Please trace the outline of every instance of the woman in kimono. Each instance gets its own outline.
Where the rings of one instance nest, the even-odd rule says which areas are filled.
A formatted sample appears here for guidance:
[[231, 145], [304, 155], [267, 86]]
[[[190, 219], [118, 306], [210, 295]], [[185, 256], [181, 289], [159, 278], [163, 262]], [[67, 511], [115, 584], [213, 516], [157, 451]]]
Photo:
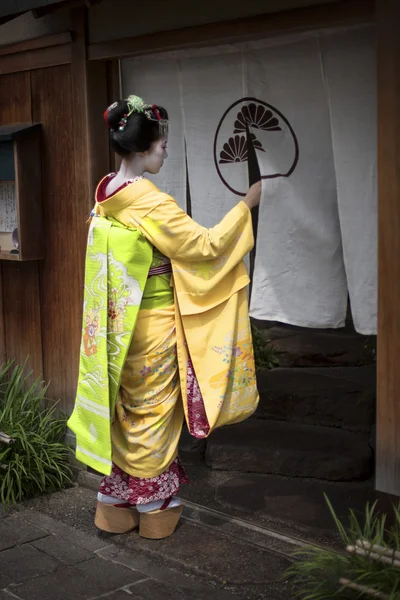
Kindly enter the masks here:
[[[138, 527], [141, 536], [158, 540], [174, 533], [182, 511], [182, 504], [177, 496], [180, 484], [187, 483], [187, 477], [178, 457], [178, 445], [184, 418], [192, 435], [203, 439], [216, 427], [241, 421], [253, 413], [258, 402], [246, 290], [249, 279], [242, 259], [254, 246], [250, 210], [260, 202], [261, 184], [253, 185], [246, 196], [212, 230], [201, 227], [181, 210], [173, 198], [157, 189], [144, 175], [159, 173], [167, 156], [168, 115], [163, 107], [147, 104], [135, 95], [111, 105], [104, 114], [112, 148], [122, 159], [119, 171], [103, 177], [97, 188], [86, 261], [84, 318], [78, 391], [74, 412], [68, 424], [77, 436], [77, 458], [105, 474], [98, 496], [95, 523], [100, 530], [117, 533], [128, 532]], [[99, 235], [108, 236], [104, 252], [100, 252]], [[111, 350], [119, 344], [122, 350], [119, 368], [115, 362], [118, 353]], [[107, 363], [109, 383], [98, 374]], [[108, 426], [112, 458], [106, 456]], [[102, 327], [102, 309], [107, 306], [106, 327]], [[109, 396], [100, 406], [99, 399], [104, 390]], [[125, 288], [110, 280], [125, 281]], [[101, 265], [93, 276], [96, 259]], [[93, 293], [95, 281], [103, 281]], [[130, 342], [121, 344], [124, 334]], [[118, 263], [122, 274], [117, 278]]]

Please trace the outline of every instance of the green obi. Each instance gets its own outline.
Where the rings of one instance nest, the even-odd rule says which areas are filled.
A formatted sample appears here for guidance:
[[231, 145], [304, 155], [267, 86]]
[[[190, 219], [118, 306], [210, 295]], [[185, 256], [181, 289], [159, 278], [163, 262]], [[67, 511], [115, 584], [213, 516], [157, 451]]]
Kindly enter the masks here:
[[111, 423], [120, 384], [121, 376], [134, 331], [149, 271], [153, 258], [153, 247], [139, 230], [127, 228], [113, 219], [98, 216], [93, 218], [89, 231], [85, 267], [85, 277], [83, 323], [78, 385], [74, 410], [67, 424], [76, 436], [76, 458], [104, 475], [110, 475], [112, 466]]

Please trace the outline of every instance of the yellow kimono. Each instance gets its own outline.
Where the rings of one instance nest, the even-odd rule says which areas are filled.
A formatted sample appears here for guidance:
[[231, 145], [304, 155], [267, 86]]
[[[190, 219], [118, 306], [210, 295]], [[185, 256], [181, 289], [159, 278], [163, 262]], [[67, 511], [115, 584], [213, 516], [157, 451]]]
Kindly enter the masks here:
[[140, 231], [156, 250], [155, 257], [162, 255], [170, 259], [173, 274], [166, 289], [161, 284], [163, 300], [151, 304], [157, 293], [157, 283], [149, 279], [145, 289], [132, 341], [123, 371], [112, 430], [113, 462], [127, 473], [136, 477], [151, 478], [163, 473], [175, 459], [184, 415], [193, 436], [206, 437], [217, 427], [242, 421], [254, 412], [258, 403], [258, 396], [246, 289], [249, 279], [243, 260], [254, 244], [250, 211], [244, 202], [240, 202], [213, 228], [207, 229], [197, 224], [180, 208], [172, 197], [160, 191], [149, 180], [143, 179], [128, 185], [96, 205], [95, 213], [113, 219], [129, 228]]

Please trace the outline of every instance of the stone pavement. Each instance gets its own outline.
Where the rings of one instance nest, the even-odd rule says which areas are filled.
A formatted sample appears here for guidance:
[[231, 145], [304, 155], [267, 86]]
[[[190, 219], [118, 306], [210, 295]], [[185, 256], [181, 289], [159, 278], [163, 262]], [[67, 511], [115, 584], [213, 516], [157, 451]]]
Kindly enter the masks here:
[[131, 597], [143, 600], [187, 600], [291, 600], [293, 588], [290, 582], [283, 580], [282, 575], [292, 561], [291, 554], [297, 547], [290, 540], [248, 523], [191, 503], [185, 505], [182, 521], [172, 537], [160, 541], [142, 539], [136, 532], [123, 535], [97, 534], [93, 522], [98, 482], [94, 481], [96, 490], [77, 486], [25, 502], [12, 514], [2, 516], [0, 507], [0, 600], [93, 600], [101, 598], [120, 600]]
[[176, 571], [161, 566], [154, 561], [116, 546], [108, 540], [78, 530], [35, 510], [23, 507], [20, 511], [7, 514], [0, 512], [0, 600], [93, 600], [101, 598], [107, 600], [166, 600], [170, 599], [183, 600], [229, 600], [234, 597], [220, 589], [215, 589]]

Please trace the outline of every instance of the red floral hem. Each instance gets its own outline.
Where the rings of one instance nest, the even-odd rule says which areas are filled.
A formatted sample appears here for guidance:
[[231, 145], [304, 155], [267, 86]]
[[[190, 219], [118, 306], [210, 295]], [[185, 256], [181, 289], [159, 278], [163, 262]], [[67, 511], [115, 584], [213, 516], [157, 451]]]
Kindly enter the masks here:
[[189, 431], [192, 436], [199, 439], [204, 439], [209, 435], [210, 428], [206, 413], [203, 399], [199, 384], [197, 379], [191, 358], [188, 358], [187, 373], [187, 395]]
[[116, 465], [113, 464], [111, 475], [103, 478], [100, 487], [100, 493], [123, 500], [133, 505], [140, 504], [146, 504], [154, 501], [167, 499], [178, 494], [180, 485], [190, 483], [184, 468], [178, 457], [164, 473], [152, 478], [140, 478], [129, 475]]

